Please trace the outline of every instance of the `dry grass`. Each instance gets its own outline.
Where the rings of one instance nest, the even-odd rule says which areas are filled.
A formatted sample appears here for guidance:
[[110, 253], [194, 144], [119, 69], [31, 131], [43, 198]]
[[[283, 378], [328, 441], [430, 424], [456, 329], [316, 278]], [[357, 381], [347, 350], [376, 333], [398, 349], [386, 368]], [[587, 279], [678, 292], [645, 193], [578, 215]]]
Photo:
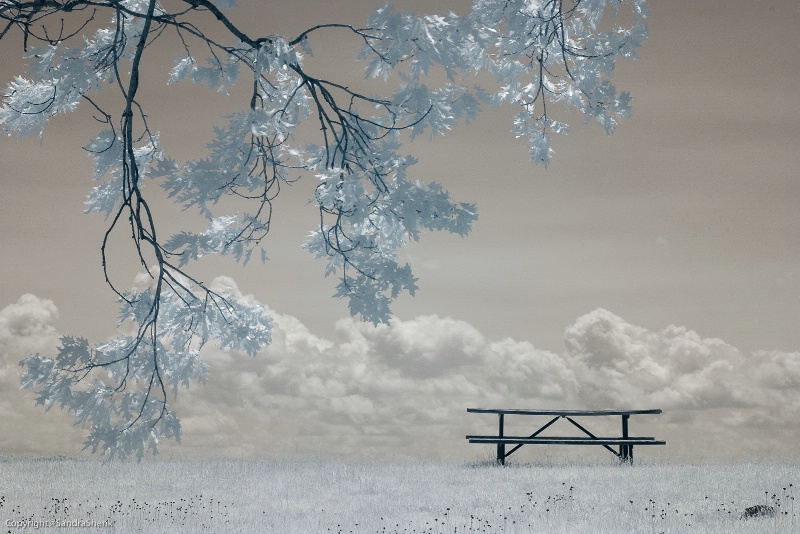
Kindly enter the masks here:
[[[800, 466], [783, 464], [690, 465], [512, 465], [501, 469], [490, 462], [460, 463], [374, 463], [333, 460], [182, 460], [162, 460], [104, 465], [92, 460], [6, 459], [0, 462], [0, 510], [3, 532], [21, 532], [22, 521], [107, 521], [112, 527], [90, 529], [97, 532], [196, 532], [355, 533], [451, 533], [604, 532], [669, 533], [800, 532], [800, 509], [794, 507], [796, 484], [800, 479]], [[743, 509], [758, 504], [770, 505], [778, 512], [772, 517], [741, 520]], [[38, 532], [64, 532], [64, 528], [40, 528]]]

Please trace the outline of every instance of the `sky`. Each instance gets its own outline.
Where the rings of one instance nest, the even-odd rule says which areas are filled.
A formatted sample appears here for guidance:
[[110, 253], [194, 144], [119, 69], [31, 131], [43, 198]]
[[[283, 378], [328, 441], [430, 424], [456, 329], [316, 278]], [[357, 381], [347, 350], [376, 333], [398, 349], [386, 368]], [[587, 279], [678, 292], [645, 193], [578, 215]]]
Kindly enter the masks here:
[[[547, 169], [531, 164], [525, 144], [512, 136], [509, 110], [487, 109], [475, 123], [436, 139], [419, 138], [405, 148], [421, 161], [412, 169], [417, 179], [442, 183], [458, 201], [477, 203], [480, 217], [469, 237], [428, 234], [402, 253], [419, 278], [417, 296], [400, 298], [391, 324], [374, 327], [348, 317], [346, 302], [332, 298], [336, 280], [323, 278], [324, 265], [300, 248], [317, 215], [306, 203], [314, 186], [309, 176], [282, 194], [266, 246], [270, 262], [243, 267], [221, 259], [203, 260], [193, 272], [267, 306], [275, 321], [274, 343], [254, 358], [210, 348], [204, 356], [213, 370], [208, 383], [181, 394], [176, 406], [185, 426], [182, 446], [164, 445], [165, 454], [272, 455], [319, 452], [379, 458], [488, 458], [490, 446], [468, 445], [463, 435], [495, 430], [496, 418], [466, 413], [466, 407], [571, 408], [662, 408], [664, 415], [633, 417], [632, 429], [669, 442], [636, 454], [659, 459], [797, 458], [800, 427], [800, 223], [796, 214], [800, 193], [800, 106], [797, 102], [800, 7], [795, 1], [671, 1], [651, 2], [650, 35], [637, 60], [619, 63], [615, 83], [633, 94], [633, 114], [611, 136], [573, 116], [569, 136], [554, 140], [555, 158]], [[79, 112], [54, 119], [42, 139], [0, 139], [0, 422], [13, 431], [0, 433], [0, 454], [78, 454], [84, 435], [65, 414], [33, 407], [34, 393], [19, 390], [19, 360], [31, 353], [55, 354], [59, 335], [81, 335], [97, 341], [114, 335], [116, 304], [102, 277], [99, 248], [105, 226], [101, 216], [83, 214], [83, 202], [92, 185], [92, 161], [81, 149], [97, 129], [89, 115]], [[161, 131], [165, 150], [179, 161], [200, 156], [221, 116], [241, 108], [241, 102], [184, 85], [165, 87], [170, 57], [154, 58], [153, 77], [141, 88], [153, 128]], [[289, 10], [280, 3], [243, 1], [231, 16], [254, 33], [295, 35], [318, 22], [362, 22], [380, 2], [296, 0]], [[310, 66], [333, 77], [360, 80], [362, 66], [353, 61], [358, 44], [332, 30], [318, 36]], [[0, 71], [3, 85], [25, 67], [4, 41]], [[124, 288], [133, 282], [136, 269], [119, 260], [112, 271]], [[165, 229], [190, 215], [159, 202]], [[434, 12], [429, 1], [395, 2], [399, 9]], [[436, 2], [436, 11], [464, 11], [465, 1]], [[530, 458], [563, 453], [527, 447], [521, 450]], [[514, 420], [521, 434], [536, 421]]]

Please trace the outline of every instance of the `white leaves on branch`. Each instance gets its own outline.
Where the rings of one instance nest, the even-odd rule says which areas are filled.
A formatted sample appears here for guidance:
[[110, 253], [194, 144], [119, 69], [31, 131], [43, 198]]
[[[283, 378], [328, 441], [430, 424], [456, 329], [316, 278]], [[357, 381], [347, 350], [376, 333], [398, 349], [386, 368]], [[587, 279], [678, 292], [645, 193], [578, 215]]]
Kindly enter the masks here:
[[[216, 339], [220, 347], [255, 355], [259, 348], [270, 342], [270, 322], [261, 306], [249, 304], [231, 294], [210, 294], [193, 291], [191, 285], [187, 284], [175, 291], [161, 293], [159, 299], [160, 310], [155, 335], [142, 338], [135, 331], [153, 319], [152, 308], [157, 293], [154, 286], [126, 293], [121, 309], [120, 326], [133, 329], [131, 334], [119, 336], [91, 348], [87, 339], [64, 336], [55, 360], [33, 354], [21, 362], [23, 368], [22, 387], [38, 389], [37, 403], [49, 409], [55, 405], [72, 413], [76, 424], [91, 429], [84, 445], [95, 453], [99, 448], [106, 459], [123, 458], [135, 454], [140, 460], [148, 449], [155, 454], [159, 438], [180, 438], [180, 422], [175, 413], [167, 409], [168, 400], [177, 398], [179, 387], [188, 388], [191, 381], [205, 382], [209, 368], [199, 359], [200, 350], [211, 339]], [[91, 372], [94, 379], [90, 384], [87, 379]]]
[[[87, 213], [104, 213], [106, 217], [116, 210], [124, 199], [123, 170], [119, 164], [123, 156], [123, 144], [120, 138], [111, 130], [106, 130], [101, 133], [84, 148], [95, 160], [94, 180], [100, 181], [110, 175], [108, 179], [92, 189], [85, 202]], [[156, 133], [150, 137], [146, 143], [134, 148], [134, 159], [142, 175], [147, 175], [152, 164], [162, 168], [161, 162], [163, 155], [160, 142], [160, 136]]]
[[[55, 44], [30, 49], [24, 56], [29, 62], [29, 74], [33, 79], [18, 77], [10, 83], [3, 96], [3, 104], [0, 108], [0, 125], [6, 133], [15, 133], [21, 136], [42, 135], [47, 121], [54, 115], [75, 110], [82, 97], [92, 91], [101, 91], [103, 84], [112, 83], [113, 72], [121, 61], [131, 57], [133, 46], [142, 30], [143, 20], [121, 12], [120, 34], [109, 28], [98, 29], [92, 38], [84, 38], [81, 46], [73, 48]], [[123, 2], [131, 9], [136, 10], [136, 4], [147, 4], [140, 2]]]
[[[633, 57], [647, 36], [645, 0], [474, 0], [471, 13], [422, 16], [380, 8], [362, 29], [338, 23], [311, 28], [295, 39], [273, 35], [254, 39], [241, 32], [219, 7], [233, 7], [233, 0], [189, 1], [187, 10], [173, 12], [148, 0], [92, 1], [99, 13], [113, 13], [111, 25], [71, 48], [60, 39], [38, 38], [43, 46], [28, 49], [28, 77], [16, 77], [6, 88], [0, 113], [2, 132], [39, 136], [52, 115], [75, 110], [81, 100], [87, 100], [104, 129], [85, 148], [95, 160], [94, 179], [100, 182], [87, 197], [87, 211], [101, 213], [128, 229], [152, 285], [129, 292], [116, 291], [122, 305], [121, 328], [131, 331], [92, 349], [86, 340], [65, 337], [55, 361], [36, 355], [24, 360], [23, 386], [37, 389], [41, 405], [65, 407], [91, 430], [85, 445], [114, 458], [155, 449], [159, 438], [180, 438], [180, 421], [168, 407], [167, 388], [173, 397], [192, 380], [204, 381], [207, 370], [199, 358], [200, 347], [213, 338], [224, 347], [255, 354], [269, 339], [269, 323], [258, 308], [211, 290], [182, 270], [194, 260], [212, 254], [227, 255], [246, 263], [269, 232], [273, 207], [280, 190], [304, 174], [317, 177], [312, 203], [320, 214], [304, 248], [326, 262], [325, 274], [339, 277], [335, 296], [347, 299], [350, 312], [374, 323], [389, 321], [392, 301], [418, 288], [410, 265], [398, 263], [398, 250], [428, 230], [444, 230], [464, 237], [478, 217], [476, 205], [454, 201], [440, 185], [407, 177], [416, 159], [400, 152], [403, 141], [427, 133], [434, 137], [475, 119], [482, 106], [514, 105], [513, 133], [529, 142], [532, 161], [547, 166], [553, 158], [552, 135], [566, 135], [568, 114], [576, 112], [611, 133], [620, 119], [630, 116], [630, 94], [618, 91], [611, 80], [618, 57]], [[180, 44], [166, 84], [187, 80], [226, 94], [237, 82], [250, 92], [241, 110], [216, 129], [206, 157], [180, 164], [163, 154], [158, 133], [150, 130], [144, 104], [137, 101], [138, 61], [147, 61], [162, 35], [175, 31]], [[303, 54], [310, 55], [317, 28], [337, 28], [361, 42], [366, 77], [386, 79], [392, 88], [384, 95], [364, 95], [353, 80], [327, 79], [305, 68]], [[208, 222], [203, 231], [178, 231], [167, 239], [157, 238], [155, 220], [143, 191], [146, 183], [156, 181], [175, 202], [199, 212]], [[122, 95], [123, 113], [107, 113], [89, 95], [106, 86]], [[212, 12], [220, 31], [205, 35], [190, 17]], [[37, 2], [24, 4], [33, 14], [67, 16], [67, 10]], [[299, 144], [311, 132], [318, 132], [314, 144]]]
[[[238, 78], [240, 70], [240, 64], [230, 57], [225, 60], [216, 57], [208, 59], [209, 66], [198, 66], [192, 62], [188, 71], [191, 72], [191, 79], [193, 84], [207, 84], [210, 89], [214, 89], [223, 94], [228, 94], [228, 89], [235, 84]], [[175, 74], [173, 70], [170, 77], [170, 82]]]
[[478, 216], [475, 205], [452, 202], [449, 194], [436, 184], [424, 185], [406, 180], [406, 169], [415, 162], [412, 158], [387, 157], [378, 168], [370, 169], [373, 177], [367, 180], [371, 187], [365, 187], [363, 177], [337, 169], [329, 169], [318, 175], [320, 182], [315, 199], [323, 213], [336, 214], [336, 224], [323, 226], [313, 232], [304, 246], [318, 258], [327, 258], [326, 275], [342, 273], [336, 296], [348, 299], [350, 312], [376, 324], [388, 320], [391, 302], [403, 292], [413, 295], [417, 287], [410, 266], [397, 264], [397, 251], [411, 240], [419, 240], [420, 230], [445, 230], [465, 236]]
[[256, 217], [248, 214], [239, 216], [235, 215], [215, 217], [210, 223], [207, 229], [203, 233], [182, 232], [175, 234], [164, 244], [164, 248], [172, 254], [180, 256], [179, 265], [184, 266], [189, 262], [211, 254], [217, 254], [225, 256], [231, 256], [238, 261], [248, 262], [253, 250], [242, 237], [245, 232], [259, 234], [267, 232], [267, 224]]
[[168, 80], [168, 84], [173, 84], [185, 78], [190, 71], [193, 72], [197, 69], [193, 56], [187, 56], [177, 63], [175, 67], [170, 71], [170, 75]]

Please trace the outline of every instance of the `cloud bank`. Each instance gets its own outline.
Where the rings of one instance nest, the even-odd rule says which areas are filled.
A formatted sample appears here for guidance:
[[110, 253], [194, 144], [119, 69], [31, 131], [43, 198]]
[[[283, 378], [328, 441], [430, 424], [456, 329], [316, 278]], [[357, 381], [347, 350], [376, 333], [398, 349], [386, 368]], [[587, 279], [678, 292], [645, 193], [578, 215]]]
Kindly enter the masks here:
[[[492, 454], [489, 446], [467, 445], [464, 434], [496, 431], [496, 417], [466, 413], [466, 407], [607, 408], [662, 408], [662, 416], [633, 416], [633, 432], [668, 440], [669, 446], [640, 452], [647, 457], [707, 459], [790, 456], [795, 453], [800, 427], [800, 352], [761, 351], [745, 355], [720, 339], [706, 338], [685, 327], [669, 326], [658, 332], [636, 326], [602, 308], [582, 316], [566, 328], [562, 353], [538, 349], [527, 341], [488, 338], [472, 325], [455, 319], [432, 315], [375, 327], [346, 318], [337, 322], [335, 339], [323, 339], [313, 334], [296, 318], [273, 311], [273, 343], [254, 358], [209, 347], [203, 355], [212, 369], [209, 382], [182, 392], [175, 406], [183, 420], [184, 436], [182, 446], [164, 448], [167, 454], [276, 455], [315, 453], [391, 458], [486, 458]], [[0, 440], [0, 453], [75, 454], [82, 440], [80, 431], [70, 427], [67, 414], [46, 414], [33, 406], [33, 393], [19, 390], [19, 360], [31, 352], [54, 353], [58, 338], [53, 324], [59, 314], [53, 302], [27, 295], [0, 311], [0, 412], [5, 421], [26, 421], [26, 429], [4, 433]], [[519, 433], [532, 432], [537, 421], [510, 417], [506, 424]], [[522, 448], [529, 459], [542, 454], [542, 447]], [[214, 282], [235, 288], [235, 281], [223, 277]], [[580, 452], [585, 456], [602, 456], [600, 449]], [[588, 421], [590, 428], [603, 428], [603, 421]]]

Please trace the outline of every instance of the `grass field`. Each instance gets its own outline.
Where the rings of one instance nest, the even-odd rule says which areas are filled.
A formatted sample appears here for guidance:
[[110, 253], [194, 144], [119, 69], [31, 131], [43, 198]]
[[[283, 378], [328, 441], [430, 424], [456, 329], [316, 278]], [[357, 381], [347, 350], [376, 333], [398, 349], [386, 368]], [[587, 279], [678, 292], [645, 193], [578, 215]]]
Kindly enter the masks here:
[[[692, 532], [721, 533], [800, 533], [800, 503], [795, 507], [800, 468], [797, 464], [674, 465], [554, 464], [494, 466], [491, 462], [461, 463], [374, 463], [338, 460], [168, 460], [105, 464], [93, 460], [7, 458], [0, 460], [0, 518], [3, 532], [62, 532], [75, 531], [114, 532], [190, 532], [359, 533], [661, 533]], [[761, 503], [774, 507], [775, 516], [746, 520], [740, 518], [745, 508]]]

